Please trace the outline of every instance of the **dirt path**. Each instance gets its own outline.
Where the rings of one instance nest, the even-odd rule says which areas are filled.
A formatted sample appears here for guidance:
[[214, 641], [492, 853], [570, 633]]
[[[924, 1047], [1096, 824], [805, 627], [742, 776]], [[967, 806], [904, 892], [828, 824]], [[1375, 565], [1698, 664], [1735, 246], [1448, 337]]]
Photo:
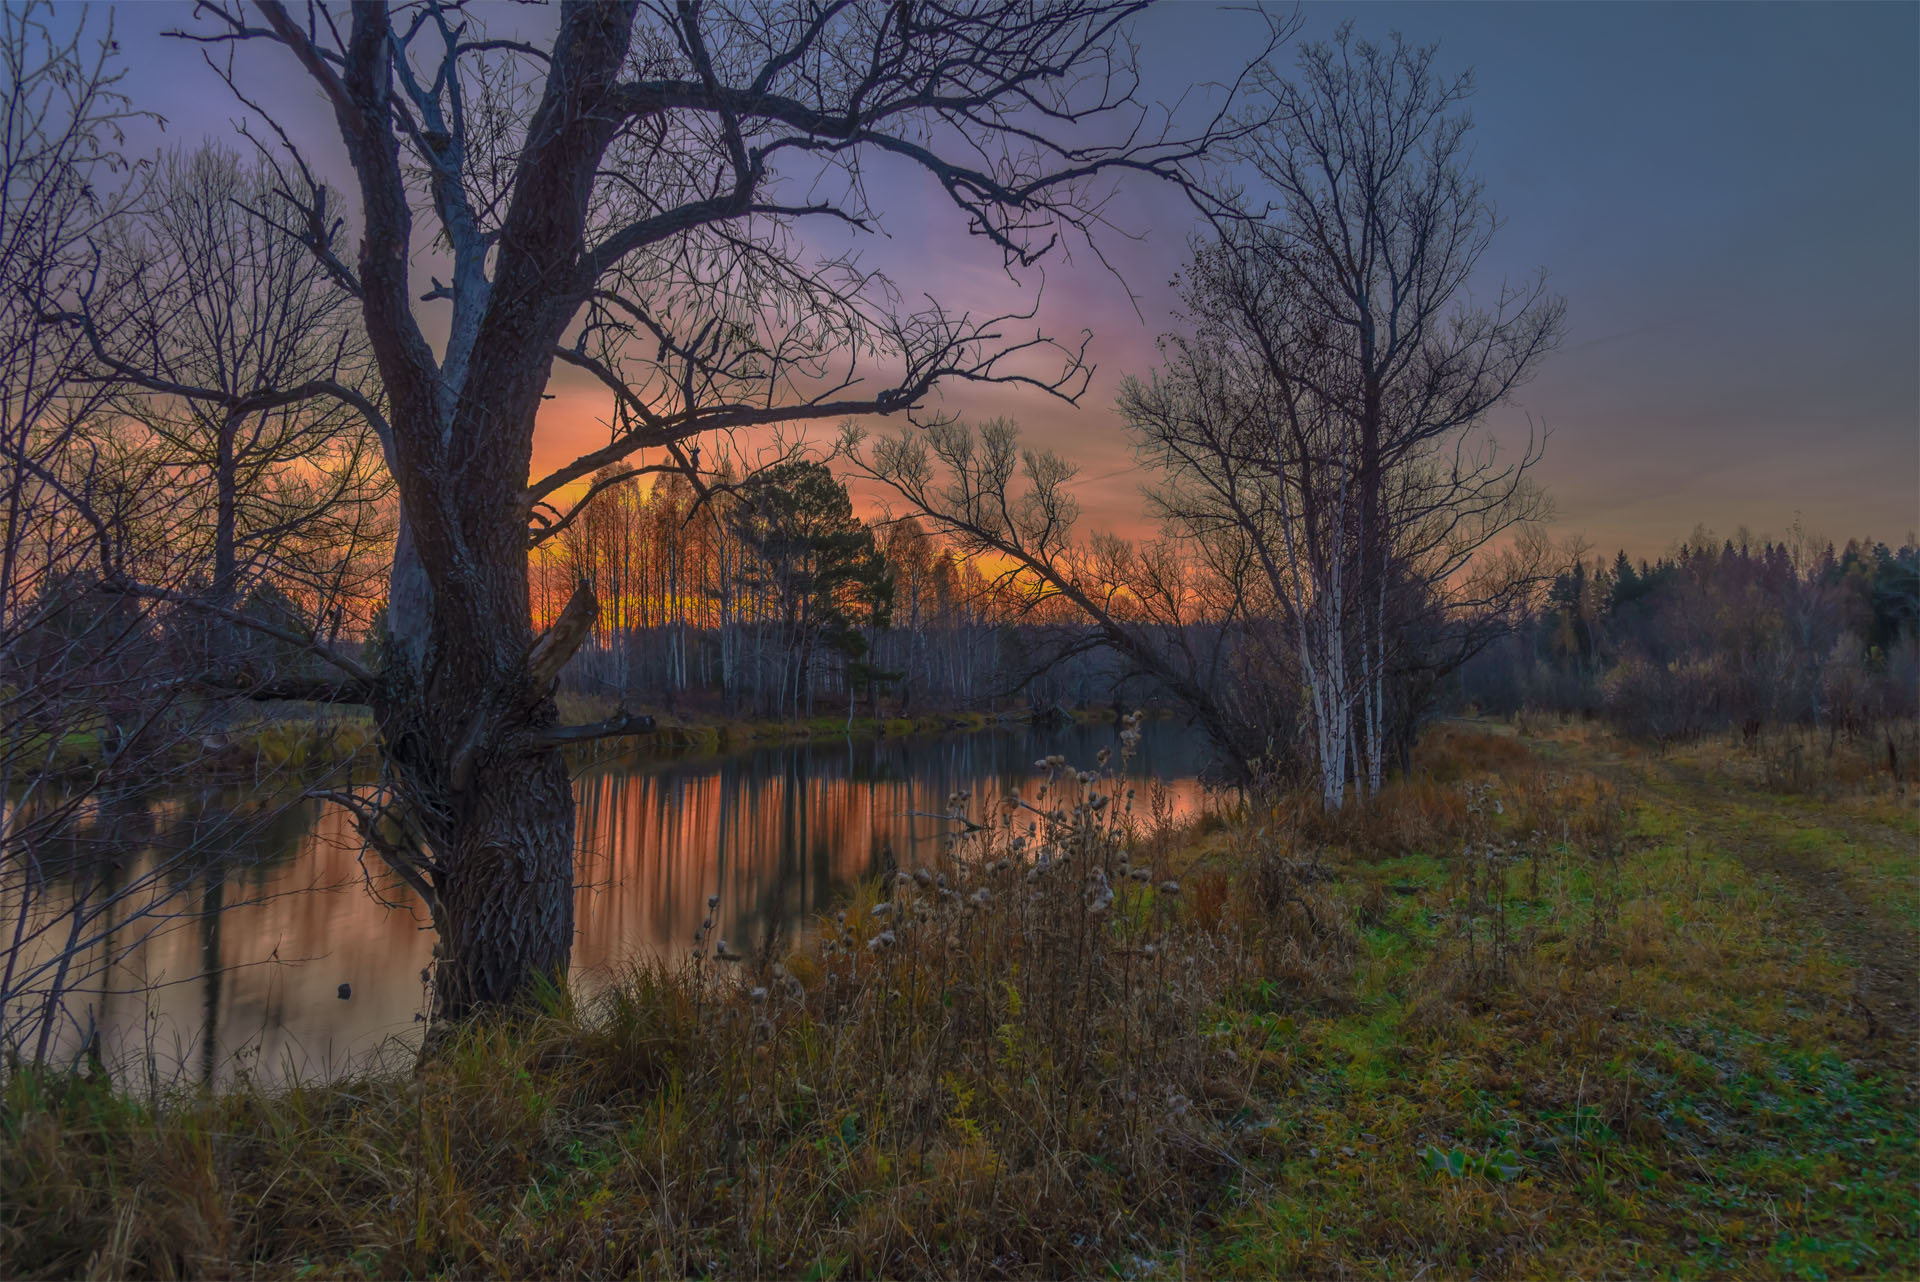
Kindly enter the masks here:
[[[1807, 814], [1763, 793], [1685, 763], [1655, 762], [1652, 774], [1672, 781], [1677, 787], [1660, 789], [1665, 797], [1678, 793], [1753, 872], [1774, 878], [1856, 969], [1860, 1003], [1872, 1040], [1885, 1042], [1911, 1079], [1920, 1069], [1920, 941], [1892, 904], [1863, 895], [1841, 865], [1850, 850], [1899, 840], [1898, 834], [1883, 826], [1858, 824], [1837, 813]], [[1776, 834], [1816, 827], [1845, 832], [1848, 846], [1819, 853], [1792, 849]], [[1889, 845], [1890, 850], [1914, 858], [1910, 843], [1905, 852]]]
[[[1850, 854], [1871, 851], [1920, 872], [1915, 839], [1886, 824], [1858, 820], [1836, 808], [1807, 808], [1690, 762], [1653, 758], [1630, 762], [1595, 746], [1558, 744], [1565, 757], [1633, 789], [1652, 792], [1660, 802], [1740, 860], [1752, 874], [1776, 884], [1796, 909], [1810, 919], [1856, 971], [1858, 1013], [1866, 1024], [1869, 1055], [1906, 1077], [1910, 1091], [1920, 1089], [1920, 934], [1895, 904], [1867, 893], [1845, 866]], [[1789, 838], [1815, 830], [1844, 834], [1845, 844], [1837, 848], [1796, 849]]]

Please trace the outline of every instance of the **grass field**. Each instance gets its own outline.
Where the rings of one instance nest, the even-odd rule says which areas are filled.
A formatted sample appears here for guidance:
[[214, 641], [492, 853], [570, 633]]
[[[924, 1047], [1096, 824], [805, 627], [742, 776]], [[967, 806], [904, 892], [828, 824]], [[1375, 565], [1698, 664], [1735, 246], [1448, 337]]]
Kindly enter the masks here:
[[[1198, 1247], [1199, 1273], [1413, 1276], [1911, 1276], [1917, 1269], [1920, 1160], [1915, 1141], [1915, 914], [1920, 833], [1910, 795], [1776, 796], [1742, 782], [1738, 756], [1725, 745], [1664, 759], [1621, 750], [1602, 739], [1569, 735], [1524, 746], [1534, 759], [1500, 768], [1494, 794], [1512, 814], [1492, 892], [1474, 889], [1471, 860], [1422, 854], [1352, 859], [1342, 866], [1360, 925], [1352, 986], [1311, 1011], [1235, 1015], [1285, 1066], [1275, 1070], [1276, 1157], [1259, 1171], [1261, 1186]], [[1591, 821], [1618, 801], [1623, 824], [1596, 841]]]
[[515, 1025], [462, 1029], [415, 1073], [138, 1103], [85, 1076], [9, 1071], [0, 1108], [0, 1275], [15, 1276], [852, 1276], [1885, 1277], [1920, 1273], [1915, 991], [1920, 829], [1914, 794], [1864, 770], [1774, 768], [1785, 749], [1727, 741], [1653, 756], [1576, 726], [1520, 737], [1503, 728], [1455, 723], [1430, 734], [1414, 771], [1367, 810], [1330, 820], [1274, 797], [1178, 831], [1146, 820], [1150, 802], [1056, 762], [1013, 809], [1000, 799], [956, 799], [986, 830], [956, 838], [944, 879], [869, 885], [809, 948], [783, 959], [699, 960], [645, 974], [590, 1011], [560, 997]]

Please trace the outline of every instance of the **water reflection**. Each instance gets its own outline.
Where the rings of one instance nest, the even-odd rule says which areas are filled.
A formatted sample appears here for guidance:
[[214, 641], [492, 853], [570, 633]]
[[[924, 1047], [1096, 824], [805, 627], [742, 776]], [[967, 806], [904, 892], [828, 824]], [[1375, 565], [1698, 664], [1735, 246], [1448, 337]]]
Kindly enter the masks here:
[[[1053, 751], [1090, 766], [1099, 748], [1115, 744], [1115, 726], [1103, 725], [760, 749], [732, 756], [594, 769], [578, 780], [580, 841], [574, 983], [589, 992], [637, 960], [685, 955], [711, 894], [720, 895], [718, 931], [738, 952], [798, 937], [856, 879], [892, 865], [909, 867], [932, 858], [946, 825], [934, 816], [957, 789], [987, 798], [1031, 781], [1033, 760]], [[107, 1060], [129, 1080], [228, 1080], [242, 1063], [264, 1078], [330, 1073], [383, 1054], [404, 1055], [418, 1028], [432, 941], [424, 910], [404, 887], [383, 877], [369, 894], [357, 838], [344, 810], [308, 801], [254, 827], [249, 858], [202, 865], [188, 880], [163, 878], [168, 910], [108, 946], [96, 960], [112, 962], [107, 978], [74, 995], [98, 1023]], [[1182, 724], [1148, 721], [1130, 774], [1163, 781], [1176, 814], [1200, 805], [1200, 739]], [[157, 845], [118, 875], [134, 879], [169, 856]], [[63, 891], [68, 909], [86, 892], [77, 882]], [[84, 1014], [62, 1036], [75, 1047]]]

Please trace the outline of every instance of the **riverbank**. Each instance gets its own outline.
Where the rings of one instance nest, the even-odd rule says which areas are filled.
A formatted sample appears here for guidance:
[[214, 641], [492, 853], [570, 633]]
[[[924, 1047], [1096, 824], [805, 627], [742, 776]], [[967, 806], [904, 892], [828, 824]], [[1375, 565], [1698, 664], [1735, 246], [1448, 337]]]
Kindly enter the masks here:
[[[775, 746], [811, 740], [869, 739], [933, 733], [966, 732], [1025, 722], [1023, 716], [972, 711], [954, 711], [890, 717], [824, 715], [795, 721], [710, 718], [654, 712], [656, 727], [646, 734], [601, 741], [589, 750], [599, 755], [730, 751], [752, 746]], [[564, 694], [559, 700], [562, 721], [586, 724], [607, 718], [616, 711], [613, 700]]]
[[[823, 715], [797, 720], [760, 720], [689, 717], [655, 711], [656, 728], [646, 734], [605, 741], [598, 751], [618, 755], [636, 752], [723, 752], [753, 746], [777, 746], [812, 740], [860, 740], [928, 734], [961, 733], [1032, 724], [1032, 709], [1019, 708], [997, 711], [963, 710], [937, 711], [907, 716], [865, 716]], [[560, 702], [562, 721], [584, 723], [609, 718], [618, 709], [611, 699], [562, 694]], [[1110, 706], [1061, 709], [1057, 714], [1077, 724], [1109, 724], [1117, 721], [1118, 711]]]
[[1448, 726], [1422, 744], [1415, 772], [1368, 809], [1330, 820], [1275, 796], [1193, 827], [1127, 823], [1126, 792], [1059, 767], [1023, 791], [1064, 816], [999, 828], [990, 798], [938, 881], [870, 883], [798, 954], [716, 962], [710, 945], [675, 967], [643, 972], [590, 1008], [557, 997], [516, 1025], [466, 1028], [419, 1073], [136, 1102], [87, 1077], [11, 1071], [0, 1103], [0, 1273], [9, 1276], [1174, 1276], [1901, 1276], [1918, 1269], [1912, 933], [1920, 908], [1911, 852], [1920, 832], [1912, 794], [1843, 785], [1781, 792], [1731, 743], [1657, 757], [1576, 729], [1525, 740], [1487, 728]]
[[[277, 705], [212, 732], [183, 737], [166, 756], [173, 765], [206, 767], [211, 772], [260, 778], [279, 773], [329, 772], [372, 761], [378, 733], [371, 714], [362, 708]], [[961, 733], [1030, 723], [1031, 712], [1021, 709], [997, 712], [943, 711], [890, 717], [823, 715], [791, 722], [656, 714], [656, 728], [645, 734], [604, 739], [571, 749], [569, 756], [593, 761], [635, 756], [730, 752], [753, 746], [778, 746], [813, 740], [858, 740], [928, 734]], [[91, 733], [67, 734], [46, 759], [55, 774], [83, 774], [99, 765], [102, 755], [99, 737]], [[610, 698], [563, 694], [559, 696], [561, 721], [578, 725], [613, 716], [618, 705]], [[1071, 709], [1062, 713], [1078, 723], [1111, 723], [1118, 714], [1110, 707]]]

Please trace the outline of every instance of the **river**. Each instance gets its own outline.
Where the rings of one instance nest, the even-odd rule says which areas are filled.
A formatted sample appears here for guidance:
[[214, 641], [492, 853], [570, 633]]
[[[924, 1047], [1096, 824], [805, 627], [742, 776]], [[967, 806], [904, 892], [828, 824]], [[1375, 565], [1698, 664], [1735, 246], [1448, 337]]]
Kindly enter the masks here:
[[[421, 903], [391, 878], [363, 873], [361, 844], [344, 809], [315, 799], [267, 808], [211, 793], [168, 806], [192, 811], [195, 832], [225, 823], [227, 858], [167, 878], [170, 912], [129, 919], [89, 960], [112, 963], [66, 998], [72, 1016], [57, 1042], [71, 1051], [85, 1026], [98, 1026], [104, 1060], [129, 1084], [231, 1080], [240, 1071], [267, 1082], [334, 1075], [409, 1054], [420, 1030], [433, 938]], [[719, 896], [716, 933], [739, 952], [798, 938], [859, 879], [893, 865], [911, 867], [931, 859], [948, 824], [936, 817], [956, 790], [987, 799], [1035, 783], [1033, 762], [1051, 752], [1090, 769], [1101, 747], [1117, 747], [1117, 726], [1101, 724], [763, 747], [720, 756], [631, 760], [587, 769], [576, 781], [579, 821], [574, 989], [589, 994], [638, 961], [686, 956], [711, 894]], [[1201, 738], [1179, 721], [1149, 720], [1128, 773], [1137, 779], [1135, 813], [1145, 827], [1156, 779], [1175, 818], [1203, 805]], [[131, 882], [168, 857], [167, 844], [153, 840], [115, 874]]]

